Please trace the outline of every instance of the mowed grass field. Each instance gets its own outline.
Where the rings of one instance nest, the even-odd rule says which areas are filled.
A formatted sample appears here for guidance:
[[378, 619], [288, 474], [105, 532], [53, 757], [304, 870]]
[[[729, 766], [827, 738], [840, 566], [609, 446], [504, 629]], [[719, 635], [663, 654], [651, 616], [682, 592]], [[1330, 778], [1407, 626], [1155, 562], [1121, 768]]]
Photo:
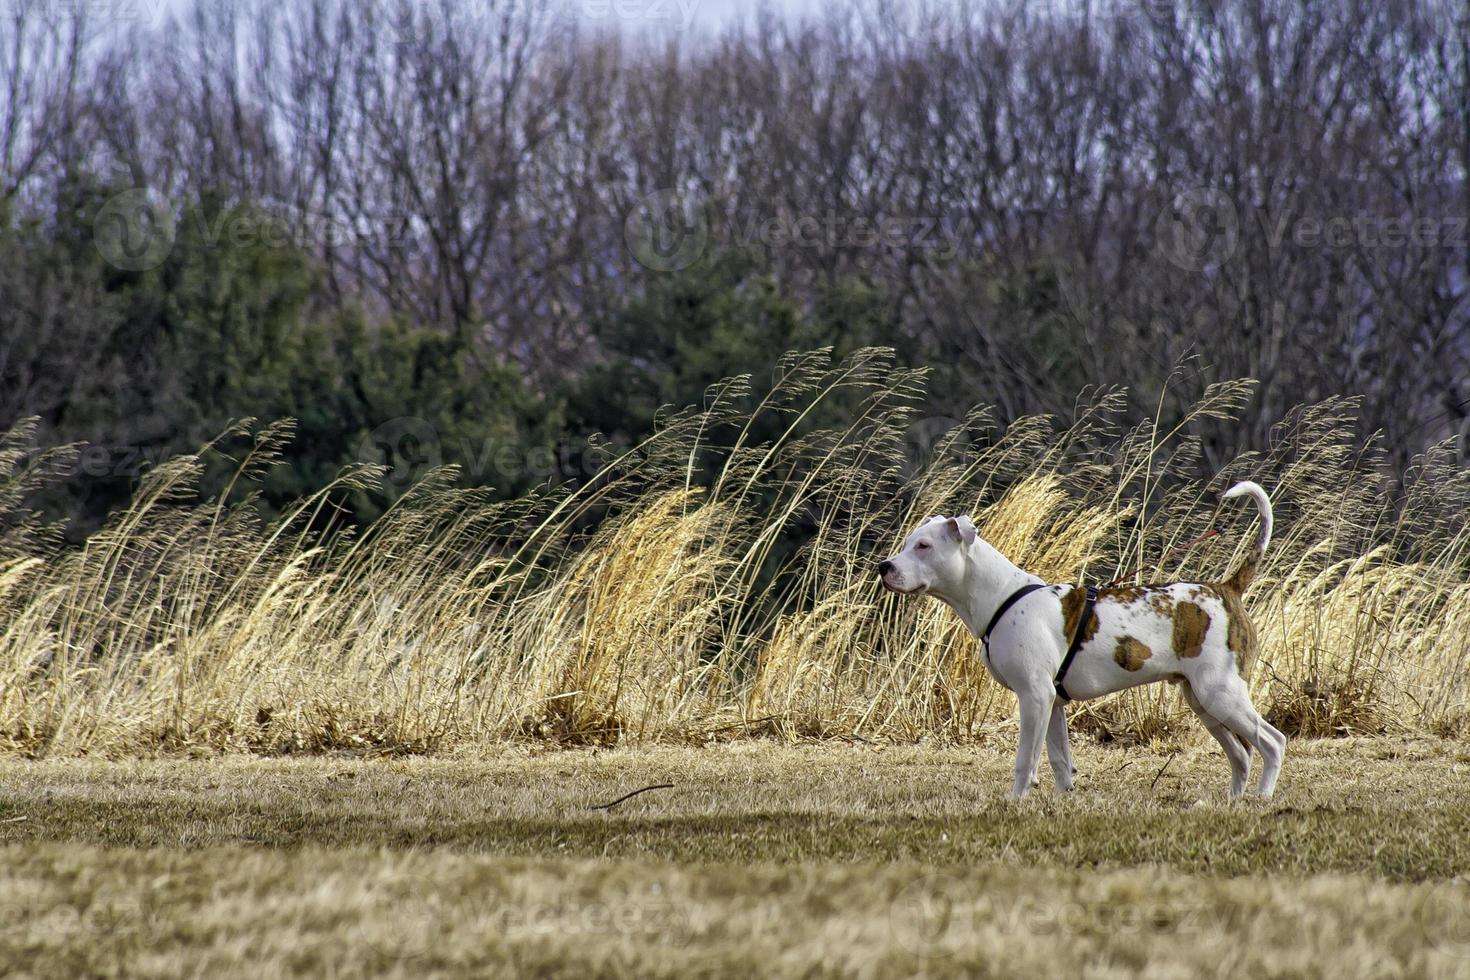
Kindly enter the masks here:
[[[1251, 382], [1213, 384], [1179, 423], [1134, 422], [1120, 390], [1087, 396], [1074, 419], [1022, 418], [1003, 428], [981, 407], [922, 454], [910, 453], [924, 376], [873, 350], [785, 355], [767, 396], [734, 378], [582, 483], [503, 502], [444, 469], [426, 474], [365, 529], [335, 519], [341, 501], [382, 489], [382, 467], [347, 467], [332, 484], [270, 516], [252, 496], [289, 443], [291, 425], [240, 423], [199, 454], [167, 460], [141, 478], [133, 504], [75, 549], [26, 504], [76, 449], [36, 450], [34, 420], [0, 436], [0, 977], [527, 976], [1470, 976], [1470, 478], [1446, 443], [1395, 489], [1380, 446], [1363, 444], [1346, 402], [1309, 404], [1281, 421], [1268, 454], [1243, 453], [1206, 480], [1193, 420], [1236, 417], [1251, 405]], [[1074, 707], [1079, 791], [1007, 803], [1014, 749], [1014, 698], [986, 675], [976, 639], [941, 604], [883, 594], [873, 567], [928, 514], [972, 514], [990, 544], [1048, 582], [1218, 581], [1255, 540], [1254, 513], [1218, 504], [1217, 492], [1241, 477], [1265, 482], [1275, 502], [1277, 534], [1247, 601], [1263, 651], [1249, 681], [1261, 712], [1292, 738], [1276, 798], [1226, 804], [1227, 763], [1166, 684]], [[802, 420], [827, 399], [842, 407], [840, 427], [815, 431]], [[608, 809], [591, 809], [644, 786], [666, 784]]]
[[[1293, 741], [1276, 798], [1226, 803], [1226, 762], [1202, 737], [1155, 749], [1078, 746], [1079, 790], [1062, 798], [1046, 783], [1024, 803], [1005, 802], [1011, 747], [1000, 736], [983, 745], [941, 748], [748, 740], [704, 746], [569, 751], [515, 746], [449, 756], [0, 761], [0, 972], [9, 977], [496, 976], [1017, 976], [1470, 976], [1470, 747], [1460, 741], [1400, 737]], [[602, 811], [588, 808], [653, 783], [673, 783]]]

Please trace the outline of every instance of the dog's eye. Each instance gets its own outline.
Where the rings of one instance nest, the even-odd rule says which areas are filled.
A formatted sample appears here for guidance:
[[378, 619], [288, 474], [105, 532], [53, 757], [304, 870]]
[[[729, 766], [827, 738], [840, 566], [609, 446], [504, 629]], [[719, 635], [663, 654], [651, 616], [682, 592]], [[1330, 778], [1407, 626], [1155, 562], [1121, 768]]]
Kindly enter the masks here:
[[921, 541], [916, 544], [916, 550], [925, 550], [931, 547], [930, 543], [925, 541]]

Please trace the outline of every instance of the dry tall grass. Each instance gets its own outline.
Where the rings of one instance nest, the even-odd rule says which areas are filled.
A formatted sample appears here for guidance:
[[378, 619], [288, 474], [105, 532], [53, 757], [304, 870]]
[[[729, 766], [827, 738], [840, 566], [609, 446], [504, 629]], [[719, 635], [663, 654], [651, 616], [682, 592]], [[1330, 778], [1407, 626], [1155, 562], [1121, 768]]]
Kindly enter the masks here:
[[[910, 444], [923, 376], [896, 368], [885, 351], [867, 350], [837, 364], [824, 351], [785, 357], [774, 393], [754, 402], [742, 378], [710, 390], [705, 409], [669, 415], [660, 431], [583, 487], [503, 504], [452, 486], [452, 473], [432, 474], [362, 535], [332, 523], [333, 501], [379, 476], [370, 467], [353, 471], [268, 523], [241, 490], [274, 462], [290, 427], [245, 423], [199, 455], [171, 460], [145, 477], [133, 505], [79, 549], [63, 550], [22, 506], [67, 450], [35, 453], [29, 425], [0, 441], [0, 743], [26, 754], [238, 749], [270, 752], [338, 749], [424, 750], [476, 740], [535, 736], [570, 741], [713, 738], [754, 731], [901, 739], [965, 737], [1010, 718], [1014, 701], [985, 677], [972, 637], [939, 604], [881, 595], [871, 565], [925, 514], [972, 512], [987, 538], [1024, 566], [1057, 581], [1103, 580], [1166, 553], [1221, 519], [1230, 535], [1171, 560], [1155, 577], [1218, 578], [1252, 539], [1247, 509], [1217, 510], [1216, 493], [1246, 476], [1266, 484], [1277, 504], [1279, 534], [1250, 596], [1264, 650], [1252, 684], [1278, 725], [1308, 735], [1400, 729], [1458, 733], [1466, 729], [1470, 642], [1470, 476], [1433, 451], [1402, 485], [1388, 486], [1371, 443], [1364, 449], [1344, 400], [1303, 407], [1281, 422], [1270, 454], [1244, 454], [1202, 482], [1195, 421], [1241, 413], [1249, 382], [1210, 387], [1185, 422], [1167, 432], [1151, 421], [1123, 430], [1121, 392], [1095, 392], [1070, 425], [1029, 417], [1001, 431], [979, 410], [916, 460]], [[1181, 724], [1177, 693], [1158, 687], [1079, 708], [1079, 725], [1108, 737], [1152, 737]], [[248, 438], [230, 496], [200, 502], [194, 489], [211, 454]], [[810, 409], [827, 401], [845, 407], [845, 429], [813, 429]], [[750, 440], [752, 419], [785, 419], [785, 434], [764, 445]]]

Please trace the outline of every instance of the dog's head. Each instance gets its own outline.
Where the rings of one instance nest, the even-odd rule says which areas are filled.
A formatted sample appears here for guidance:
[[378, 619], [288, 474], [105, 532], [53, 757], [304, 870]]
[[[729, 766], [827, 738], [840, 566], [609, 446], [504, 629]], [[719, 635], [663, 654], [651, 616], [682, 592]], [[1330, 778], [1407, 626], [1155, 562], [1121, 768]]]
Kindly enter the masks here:
[[932, 593], [942, 598], [962, 594], [967, 556], [977, 537], [976, 527], [968, 516], [952, 517], [935, 516], [928, 519], [909, 535], [898, 553], [878, 563], [878, 571], [884, 588], [903, 594]]

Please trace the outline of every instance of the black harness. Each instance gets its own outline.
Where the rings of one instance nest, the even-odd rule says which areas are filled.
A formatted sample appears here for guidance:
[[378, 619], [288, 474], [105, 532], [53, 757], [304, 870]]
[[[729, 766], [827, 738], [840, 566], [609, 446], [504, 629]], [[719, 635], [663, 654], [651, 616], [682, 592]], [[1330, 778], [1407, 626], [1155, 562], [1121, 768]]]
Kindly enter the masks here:
[[[1094, 586], [1087, 586], [1085, 603], [1067, 651], [1054, 679], [1054, 686], [1057, 694], [1064, 702], [1072, 700], [1065, 690], [1064, 681], [1066, 674], [1082, 645], [1086, 626], [1093, 615], [1099, 589]], [[1037, 584], [1028, 584], [1010, 594], [999, 606], [989, 622], [981, 637], [987, 662], [989, 658], [988, 644], [990, 635], [1005, 614], [1013, 605], [1032, 592], [1053, 587]]]

